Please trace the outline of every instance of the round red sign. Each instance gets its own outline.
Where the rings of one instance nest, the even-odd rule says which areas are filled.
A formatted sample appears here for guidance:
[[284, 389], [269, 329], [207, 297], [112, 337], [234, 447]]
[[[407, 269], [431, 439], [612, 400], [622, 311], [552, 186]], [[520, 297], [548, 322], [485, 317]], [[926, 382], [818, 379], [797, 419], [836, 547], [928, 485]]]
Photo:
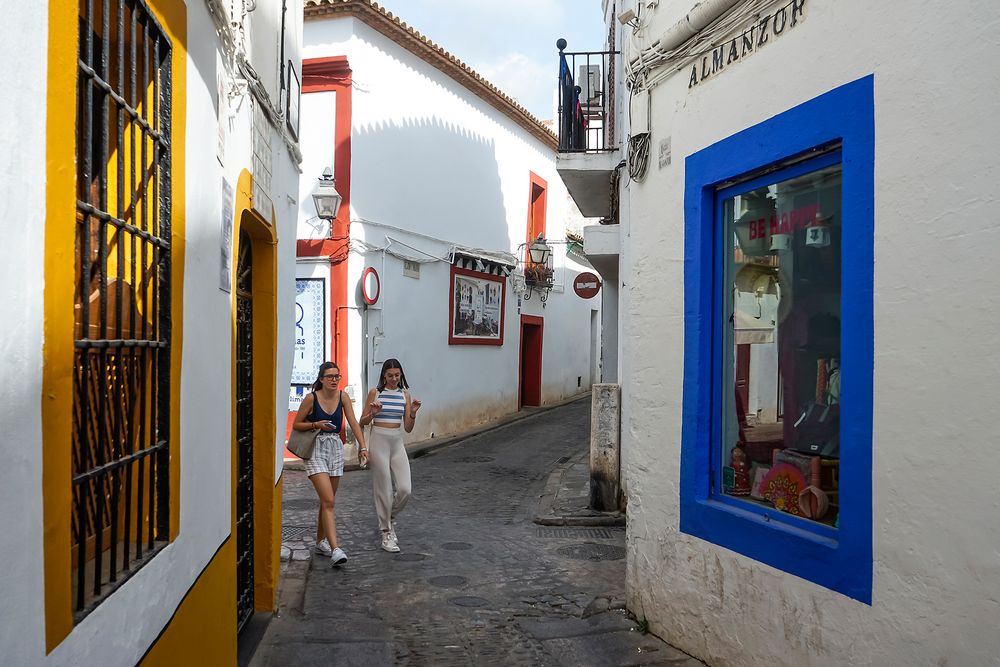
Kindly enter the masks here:
[[573, 280], [573, 286], [574, 290], [578, 296], [584, 299], [588, 299], [594, 297], [599, 293], [601, 286], [601, 282], [598, 276], [590, 272], [585, 272], [580, 274]]
[[373, 305], [377, 302], [380, 295], [380, 280], [377, 271], [372, 267], [367, 267], [362, 274], [361, 283], [362, 295], [366, 304]]

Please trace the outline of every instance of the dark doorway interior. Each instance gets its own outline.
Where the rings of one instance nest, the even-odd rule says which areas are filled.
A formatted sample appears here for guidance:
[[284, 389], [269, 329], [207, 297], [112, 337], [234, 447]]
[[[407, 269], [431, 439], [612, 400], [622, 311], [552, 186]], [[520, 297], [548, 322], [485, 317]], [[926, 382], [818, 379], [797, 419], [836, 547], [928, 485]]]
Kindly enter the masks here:
[[521, 324], [520, 372], [519, 381], [519, 407], [541, 405], [542, 357], [543, 327], [543, 319], [538, 317], [522, 315]]

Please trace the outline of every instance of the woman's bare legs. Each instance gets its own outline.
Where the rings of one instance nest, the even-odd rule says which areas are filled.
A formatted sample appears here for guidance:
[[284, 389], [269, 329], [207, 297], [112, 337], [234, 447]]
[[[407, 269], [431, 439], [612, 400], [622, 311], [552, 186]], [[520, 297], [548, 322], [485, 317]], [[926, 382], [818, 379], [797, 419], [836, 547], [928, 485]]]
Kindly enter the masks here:
[[339, 486], [340, 476], [330, 476], [324, 473], [319, 473], [309, 477], [315, 488], [320, 500], [320, 508], [318, 518], [317, 536], [316, 543], [320, 543], [324, 537], [328, 539], [331, 549], [337, 549], [336, 517], [334, 509], [336, 492]]

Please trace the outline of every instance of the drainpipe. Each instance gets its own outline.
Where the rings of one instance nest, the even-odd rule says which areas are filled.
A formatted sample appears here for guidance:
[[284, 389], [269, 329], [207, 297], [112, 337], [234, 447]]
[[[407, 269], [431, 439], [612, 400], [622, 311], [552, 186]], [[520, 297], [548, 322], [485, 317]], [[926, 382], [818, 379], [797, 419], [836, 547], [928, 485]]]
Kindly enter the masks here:
[[[727, 11], [737, 4], [741, 0], [704, 0], [694, 6], [685, 17], [666, 30], [647, 50], [654, 50], [662, 52], [671, 51], [693, 37]], [[633, 69], [640, 64], [641, 56], [630, 59], [630, 64]]]

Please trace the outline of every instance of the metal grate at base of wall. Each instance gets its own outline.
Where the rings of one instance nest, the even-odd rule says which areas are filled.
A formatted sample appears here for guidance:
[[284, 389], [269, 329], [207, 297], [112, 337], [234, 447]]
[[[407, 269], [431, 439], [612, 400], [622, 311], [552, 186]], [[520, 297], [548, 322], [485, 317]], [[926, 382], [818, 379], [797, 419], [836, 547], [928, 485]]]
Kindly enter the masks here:
[[316, 528], [313, 526], [282, 526], [282, 541], [287, 541], [296, 539]]
[[540, 538], [557, 538], [578, 539], [582, 538], [601, 539], [613, 539], [615, 536], [610, 530], [602, 528], [555, 528], [538, 528], [535, 535]]

